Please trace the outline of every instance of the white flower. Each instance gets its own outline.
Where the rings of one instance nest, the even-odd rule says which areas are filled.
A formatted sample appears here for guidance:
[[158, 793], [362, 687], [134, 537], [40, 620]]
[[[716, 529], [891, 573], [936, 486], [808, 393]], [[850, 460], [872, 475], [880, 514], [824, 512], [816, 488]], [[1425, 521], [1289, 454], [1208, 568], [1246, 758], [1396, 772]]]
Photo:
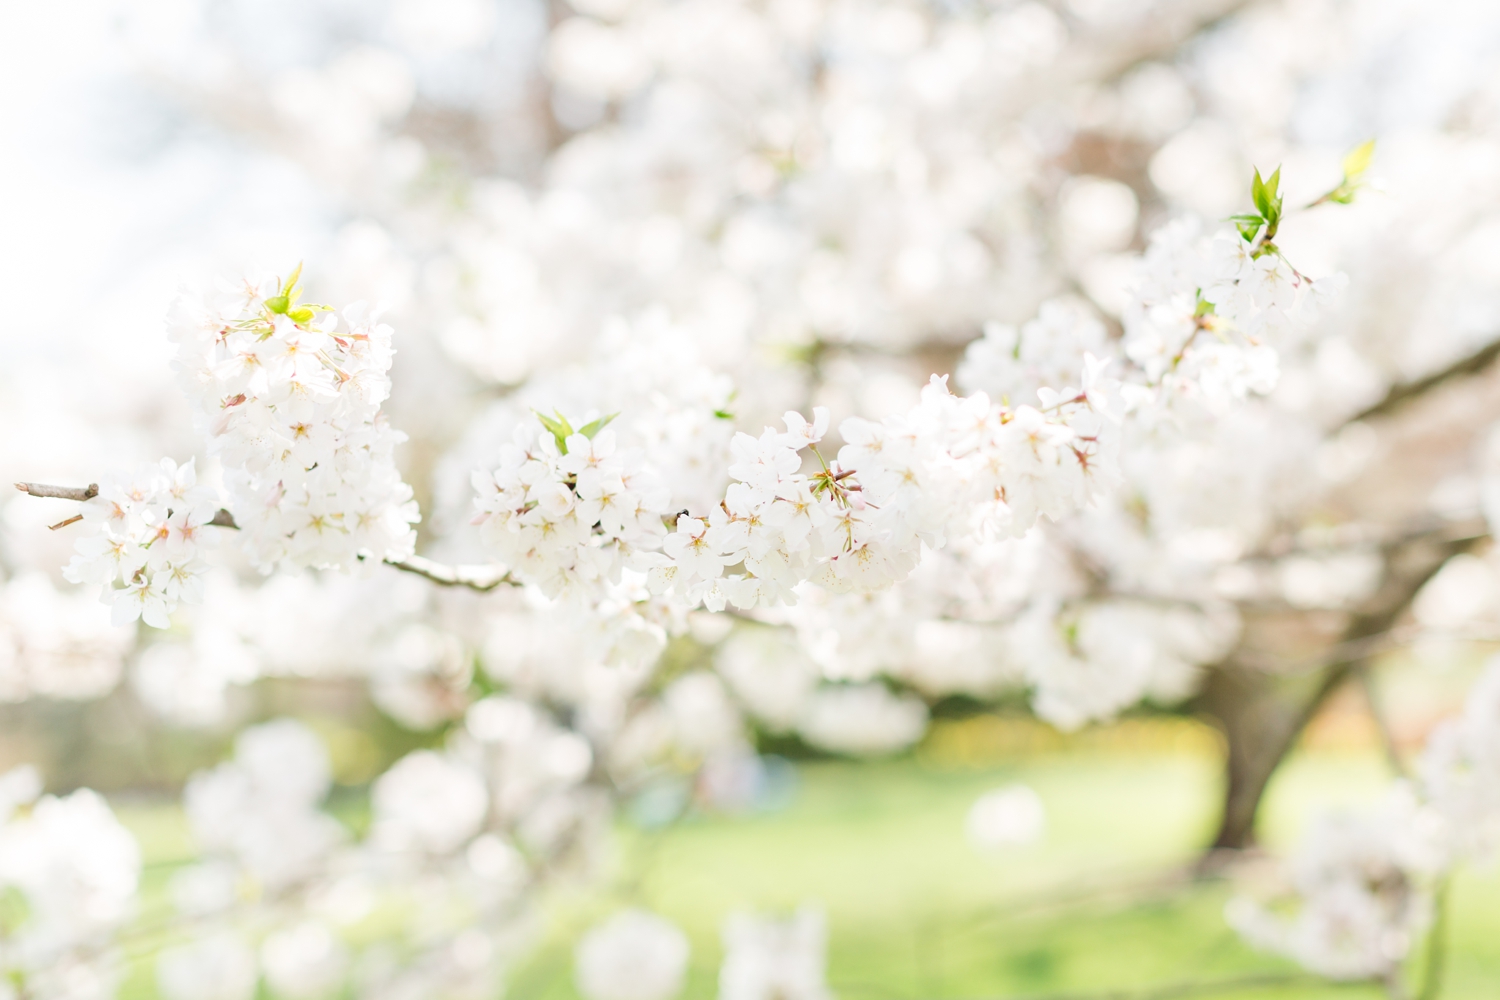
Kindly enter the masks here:
[[966, 821], [966, 830], [969, 840], [975, 847], [985, 850], [1032, 844], [1041, 839], [1046, 829], [1046, 812], [1038, 795], [1027, 786], [1017, 784], [985, 793], [971, 806]]
[[392, 450], [404, 437], [389, 427], [378, 407], [389, 392], [390, 328], [379, 323], [379, 313], [357, 304], [345, 309], [342, 328], [334, 314], [272, 309], [268, 300], [284, 289], [274, 280], [246, 285], [248, 293], [233, 297], [184, 297], [175, 305], [169, 334], [178, 344], [177, 364], [184, 374], [183, 384], [210, 436], [210, 451], [223, 465], [230, 507], [253, 562], [267, 571], [279, 564], [353, 569], [363, 559], [401, 558], [411, 554], [416, 539], [411, 526], [419, 517], [410, 490], [396, 470]]
[[725, 957], [719, 973], [719, 1000], [831, 1000], [832, 994], [827, 987], [825, 977], [827, 929], [824, 915], [816, 909], [804, 906], [789, 920], [768, 919], [745, 913], [734, 913], [727, 918], [723, 931]]
[[43, 785], [40, 773], [32, 764], [22, 764], [0, 775], [0, 828], [19, 806], [30, 805], [41, 793]]
[[893, 695], [882, 683], [824, 687], [813, 695], [799, 725], [799, 732], [811, 744], [831, 751], [854, 755], [877, 755], [895, 752], [906, 748], [920, 739], [927, 726], [927, 708], [920, 700], [908, 695]]
[[112, 607], [111, 622], [118, 627], [139, 620], [154, 628], [168, 628], [171, 613], [180, 603], [199, 604], [202, 592], [201, 577], [206, 568], [199, 556], [215, 537], [207, 524], [217, 509], [216, 493], [197, 486], [193, 460], [179, 466], [169, 458], [156, 465], [145, 466], [129, 479], [108, 478], [96, 496], [83, 504], [83, 519], [97, 533], [81, 536], [75, 544], [75, 555], [63, 573], [72, 582], [100, 585], [102, 602]]
[[184, 806], [197, 841], [212, 856], [232, 860], [269, 888], [280, 888], [313, 873], [345, 835], [342, 826], [317, 808], [330, 784], [328, 756], [317, 737], [300, 723], [282, 718], [244, 731], [237, 741], [235, 758], [213, 769], [193, 774], [184, 791]]
[[[62, 982], [94, 983], [103, 994], [112, 990], [117, 956], [109, 946], [110, 936], [134, 915], [141, 864], [140, 851], [133, 837], [119, 824], [100, 795], [84, 788], [65, 797], [42, 796], [27, 815], [0, 825], [0, 890], [15, 889], [24, 901], [24, 918], [7, 934], [7, 948], [0, 952], [0, 974], [8, 979], [19, 976], [44, 996], [63, 996]], [[14, 770], [5, 777], [13, 800], [36, 793], [34, 776]]]
[[575, 954], [575, 982], [580, 993], [588, 1000], [669, 1000], [682, 992], [690, 950], [686, 936], [667, 920], [641, 910], [626, 910], [590, 930], [578, 943]]
[[276, 994], [289, 1000], [314, 1000], [337, 993], [348, 962], [346, 950], [323, 923], [309, 921], [279, 929], [267, 936], [260, 948], [261, 960], [267, 983]]
[[464, 844], [478, 832], [488, 809], [488, 796], [483, 780], [472, 770], [438, 753], [421, 749], [405, 756], [376, 781], [372, 790], [374, 829], [372, 834], [378, 842], [392, 849], [415, 849], [437, 854], [449, 853]]
[[1255, 946], [1287, 955], [1309, 969], [1330, 978], [1351, 980], [1382, 977], [1397, 969], [1432, 918], [1429, 879], [1444, 863], [1435, 841], [1441, 827], [1407, 787], [1397, 785], [1374, 810], [1361, 814], [1334, 814], [1323, 817], [1307, 837], [1290, 866], [1300, 906], [1290, 919], [1275, 916], [1254, 902], [1241, 898], [1232, 901], [1225, 913], [1230, 922]]
[[254, 995], [258, 977], [254, 951], [237, 936], [227, 932], [212, 935], [195, 942], [166, 949], [157, 960], [157, 982], [163, 996], [168, 1000], [249, 1000]]

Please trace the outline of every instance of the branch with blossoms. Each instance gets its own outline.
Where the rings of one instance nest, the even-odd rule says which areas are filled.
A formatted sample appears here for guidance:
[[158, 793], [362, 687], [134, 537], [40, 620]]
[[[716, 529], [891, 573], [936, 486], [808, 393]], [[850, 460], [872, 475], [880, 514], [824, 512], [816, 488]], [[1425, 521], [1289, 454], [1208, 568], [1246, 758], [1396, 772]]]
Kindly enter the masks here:
[[[873, 591], [908, 575], [924, 547], [942, 547], [950, 537], [1022, 535], [1043, 515], [1056, 517], [1092, 502], [1113, 486], [1117, 409], [1103, 363], [1089, 357], [1080, 388], [1042, 394], [1041, 407], [996, 405], [983, 393], [958, 398], [935, 375], [915, 409], [879, 422], [849, 419], [840, 428], [845, 445], [831, 462], [816, 448], [828, 431], [829, 412], [817, 407], [812, 420], [788, 411], [783, 432], [767, 427], [759, 437], [738, 433], [730, 443], [729, 486], [719, 502], [708, 510], [674, 512], [671, 498], [636, 453], [619, 448], [614, 432], [595, 422], [574, 433], [565, 417], [541, 418], [541, 428], [520, 428], [515, 443], [502, 449], [499, 467], [474, 474], [480, 532], [519, 579], [552, 596], [604, 586], [626, 570], [644, 575], [647, 589], [678, 604], [717, 611], [796, 603], [794, 588], [807, 580], [834, 591]], [[818, 470], [803, 474], [804, 451], [818, 462]]]
[[[481, 592], [487, 592], [504, 585], [521, 586], [504, 568], [479, 565], [460, 565], [452, 566], [419, 556], [413, 555], [403, 559], [383, 559], [383, 563], [401, 571], [415, 574], [441, 586], [462, 587]], [[87, 487], [69, 487], [35, 483], [15, 483], [19, 491], [38, 498], [53, 498], [87, 502], [99, 496], [99, 484], [91, 484]], [[219, 508], [203, 525], [239, 530], [239, 526], [230, 510]], [[86, 515], [78, 514], [50, 527], [55, 530], [86, 519]]]
[[[395, 465], [392, 449], [405, 438], [387, 424], [380, 405], [389, 396], [392, 329], [360, 302], [341, 310], [301, 301], [301, 265], [286, 278], [251, 279], [177, 302], [168, 325], [180, 374], [223, 473], [223, 492], [198, 486], [194, 466], [166, 459], [133, 477], [82, 488], [20, 484], [26, 493], [79, 500], [84, 512], [53, 527], [82, 521], [99, 530], [78, 542], [66, 579], [99, 585], [115, 622], [166, 627], [173, 607], [200, 598], [206, 526], [237, 528], [252, 563], [265, 573], [279, 567], [353, 568], [377, 560], [440, 585], [486, 591], [505, 584], [533, 586], [551, 598], [574, 593], [593, 603], [626, 582], [684, 609], [791, 605], [804, 582], [835, 592], [874, 592], [910, 575], [923, 553], [957, 538], [1017, 538], [1043, 518], [1055, 519], [1100, 501], [1120, 479], [1116, 454], [1124, 415], [1183, 395], [1240, 397], [1274, 384], [1277, 361], [1262, 336], [1310, 315], [1331, 279], [1312, 282], [1289, 265], [1273, 241], [1282, 213], [1278, 171], [1251, 186], [1256, 213], [1235, 218], [1240, 233], [1206, 247], [1193, 231], [1168, 228], [1148, 250], [1125, 325], [1122, 360], [1134, 366], [1129, 385], [1107, 376], [1114, 344], [1083, 351], [1051, 383], [1032, 386], [1037, 405], [955, 394], [935, 375], [915, 408], [879, 421], [848, 419], [839, 428], [844, 444], [832, 462], [817, 450], [830, 425], [827, 410], [785, 414], [786, 430], [736, 435], [729, 444], [728, 489], [709, 509], [682, 509], [642, 452], [620, 446], [610, 415], [573, 422], [559, 411], [520, 429], [495, 466], [475, 472], [476, 526], [501, 558], [497, 567], [448, 567], [414, 555], [418, 507]], [[1352, 192], [1363, 166], [1355, 163], [1340, 186]], [[804, 474], [805, 451], [820, 468]]]

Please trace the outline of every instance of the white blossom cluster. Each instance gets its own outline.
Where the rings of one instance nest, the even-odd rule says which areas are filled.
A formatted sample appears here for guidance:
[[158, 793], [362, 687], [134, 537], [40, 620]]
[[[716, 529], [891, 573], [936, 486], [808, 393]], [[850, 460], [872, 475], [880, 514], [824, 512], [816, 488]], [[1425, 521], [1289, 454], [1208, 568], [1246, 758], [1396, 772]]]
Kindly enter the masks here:
[[71, 699], [95, 698], [113, 689], [121, 676], [124, 658], [133, 644], [132, 635], [99, 615], [97, 602], [86, 596], [61, 590], [44, 574], [34, 571], [7, 581], [0, 589], [0, 702], [21, 702], [36, 696]]
[[[482, 382], [464, 402], [490, 408], [439, 465], [474, 468], [482, 537], [519, 587], [481, 596], [413, 594], [414, 576], [378, 587], [283, 575], [257, 590], [231, 582], [131, 664], [134, 693], [171, 721], [205, 726], [231, 717], [229, 692], [261, 676], [361, 679], [381, 711], [413, 730], [456, 725], [444, 747], [409, 754], [375, 781], [372, 837], [356, 845], [322, 810], [330, 766], [309, 731], [283, 723], [245, 733], [233, 761], [191, 782], [188, 808], [207, 861], [186, 871], [173, 895], [220, 913], [243, 891], [307, 902], [212, 924], [158, 967], [169, 997], [339, 994], [392, 998], [493, 993], [520, 903], [553, 863], [583, 866], [613, 802], [631, 810], [663, 790], [675, 812], [754, 798], [754, 727], [855, 757], [900, 751], [922, 738], [931, 702], [956, 694], [987, 700], [1025, 687], [1039, 716], [1064, 729], [1108, 718], [1140, 700], [1179, 701], [1237, 642], [1240, 603], [1344, 614], [1372, 592], [1386, 568], [1355, 522], [1282, 556], [1277, 532], [1322, 516], [1313, 487], [1352, 479], [1376, 451], [1370, 430], [1346, 418], [1494, 326], [1490, 256], [1459, 239], [1491, 198], [1493, 87], [1387, 88], [1422, 100], [1376, 96], [1367, 79], [1447, 59], [1389, 59], [1390, 33], [1414, 15], [1348, 18], [1340, 5], [1297, 5], [1217, 21], [1210, 46], [1170, 40], [1189, 4], [579, 1], [541, 16], [534, 4], [394, 0], [368, 19], [286, 17], [276, 47], [242, 42], [249, 4], [232, 0], [207, 17], [189, 0], [135, 33], [151, 65], [230, 130], [245, 122], [353, 219], [332, 240], [344, 284], [393, 298], [462, 372], [413, 350], [402, 423], [431, 455], [450, 445], [457, 404], [419, 430], [421, 403]], [[411, 554], [416, 510], [390, 456], [401, 436], [384, 424], [391, 334], [372, 314], [300, 306], [293, 277], [182, 305], [173, 335], [235, 517], [257, 566], [345, 567]], [[1317, 174], [1328, 120], [1402, 122], [1430, 113], [1443, 140], [1399, 155], [1429, 195], [1382, 241], [1314, 221], [1297, 236], [1264, 219], [1219, 237], [1194, 220], [1233, 212], [1248, 153], [1276, 143]], [[1292, 928], [1258, 922], [1262, 940], [1334, 976], [1382, 975], [1425, 921], [1425, 869], [1393, 836], [1410, 818], [1396, 807], [1369, 829], [1331, 828], [1299, 877], [1309, 908]], [[46, 625], [38, 584], [17, 576], [0, 605], [0, 699], [107, 689], [125, 652], [78, 624]], [[179, 508], [143, 499], [118, 552], [101, 528], [68, 573], [104, 586], [117, 616], [158, 625], [198, 588], [202, 569], [151, 538]], [[1485, 708], [1433, 740], [1414, 812], [1478, 854], [1496, 836]], [[725, 995], [822, 997], [820, 921], [726, 928]], [[688, 952], [679, 932], [643, 917], [580, 959], [579, 987], [603, 1000], [634, 982], [650, 996], [680, 987]], [[1311, 280], [1292, 266], [1300, 237], [1328, 258], [1367, 259], [1358, 321], [1312, 325], [1340, 277]], [[377, 885], [409, 914], [391, 950], [354, 953], [341, 938]], [[977, 843], [1019, 842], [1035, 830], [1034, 801], [1007, 793], [976, 813]], [[965, 343], [959, 397], [921, 381]], [[1137, 223], [1186, 211], [1133, 260]], [[433, 549], [470, 558], [463, 530], [439, 527]], [[790, 407], [786, 432], [730, 435]], [[851, 413], [828, 460], [829, 412]]]
[[0, 891], [19, 894], [21, 912], [8, 912], [6, 932], [0, 940], [0, 971], [8, 995], [51, 997], [111, 997], [123, 973], [121, 957], [112, 940], [136, 913], [136, 895], [141, 872], [140, 851], [132, 835], [118, 822], [101, 795], [84, 788], [63, 797], [42, 794], [42, 780], [34, 768], [25, 765], [0, 775]]
[[199, 859], [174, 871], [168, 887], [172, 903], [190, 933], [160, 952], [155, 961], [156, 983], [166, 1000], [208, 996], [239, 1000], [253, 996], [261, 980], [278, 995], [296, 998], [322, 996], [340, 989], [352, 961], [339, 933], [365, 916], [369, 906], [359, 872], [342, 859], [350, 839], [348, 831], [321, 808], [331, 785], [329, 757], [317, 735], [300, 722], [280, 719], [243, 730], [236, 742], [232, 760], [192, 776], [184, 790], [183, 803], [199, 852]]
[[1182, 217], [1155, 231], [1125, 298], [1123, 352], [1143, 373], [1145, 382], [1214, 403], [1275, 389], [1280, 372], [1275, 340], [1287, 341], [1296, 330], [1305, 330], [1318, 316], [1319, 307], [1348, 283], [1341, 273], [1312, 281], [1296, 270], [1279, 250], [1266, 250], [1260, 235], [1250, 239], [1231, 233], [1205, 239], [1199, 220]]
[[68, 581], [102, 586], [101, 600], [112, 608], [111, 620], [120, 626], [139, 619], [156, 628], [168, 628], [170, 614], [180, 603], [201, 601], [202, 576], [207, 566], [200, 553], [214, 538], [214, 529], [206, 526], [218, 510], [216, 492], [197, 485], [193, 460], [179, 466], [168, 457], [157, 466], [147, 466], [129, 479], [106, 478], [97, 495], [83, 503], [83, 522], [96, 531], [76, 541], [76, 554], [63, 572]]
[[298, 270], [286, 279], [247, 279], [241, 287], [201, 298], [183, 297], [175, 307], [168, 332], [178, 347], [176, 363], [210, 445], [210, 454], [222, 464], [229, 505], [253, 562], [267, 572], [277, 565], [352, 568], [363, 559], [401, 558], [413, 552], [418, 511], [393, 462], [393, 449], [404, 437], [388, 425], [379, 408], [390, 392], [391, 328], [380, 322], [380, 312], [357, 302], [338, 314], [323, 307], [299, 305]]
[[[234, 759], [193, 777], [183, 791], [184, 807], [198, 844], [207, 859], [201, 867], [177, 872], [178, 900], [191, 910], [211, 913], [231, 906], [242, 878], [247, 878], [263, 892], [275, 894], [315, 874], [345, 835], [342, 826], [319, 809], [331, 783], [327, 754], [317, 736], [299, 722], [281, 720], [245, 730], [236, 741]], [[213, 886], [227, 895], [216, 900], [210, 898]]]
[[1046, 831], [1046, 810], [1041, 798], [1029, 786], [1014, 784], [985, 793], [973, 803], [966, 818], [965, 827], [969, 841], [976, 849], [988, 852], [1029, 845], [1041, 839]]
[[983, 391], [1008, 406], [1036, 402], [1038, 389], [1065, 385], [1083, 368], [1085, 354], [1108, 358], [1112, 349], [1105, 327], [1083, 301], [1051, 298], [1040, 305], [1037, 317], [1019, 327], [992, 321], [984, 324], [982, 336], [970, 342], [955, 373], [956, 382], [968, 391]]
[[1243, 897], [1231, 901], [1227, 917], [1252, 944], [1286, 954], [1314, 972], [1336, 979], [1381, 978], [1400, 967], [1434, 918], [1434, 896], [1439, 883], [1462, 863], [1491, 861], [1500, 825], [1500, 659], [1492, 658], [1471, 690], [1461, 715], [1440, 724], [1431, 734], [1413, 780], [1397, 782], [1375, 807], [1362, 813], [1333, 814], [1315, 826], [1290, 862], [1292, 885], [1300, 906], [1288, 920]]
[[1225, 910], [1229, 922], [1253, 945], [1287, 955], [1321, 976], [1343, 980], [1383, 978], [1402, 963], [1432, 919], [1432, 879], [1445, 865], [1440, 839], [1441, 827], [1407, 788], [1397, 788], [1370, 814], [1336, 814], [1324, 818], [1309, 834], [1291, 863], [1292, 884], [1301, 904], [1293, 916], [1284, 918], [1243, 897], [1236, 897]]
[[[793, 602], [793, 589], [806, 580], [835, 591], [875, 591], [907, 576], [916, 565], [923, 545], [939, 547], [951, 536], [1022, 534], [1043, 514], [1055, 517], [1095, 500], [1113, 483], [1107, 386], [1092, 358], [1080, 390], [1051, 391], [1042, 397], [1043, 407], [996, 408], [983, 393], [961, 399], [948, 391], [945, 378], [932, 377], [917, 408], [879, 423], [851, 418], [839, 428], [845, 444], [831, 465], [818, 456], [820, 471], [803, 474], [801, 450], [815, 447], [828, 430], [828, 411], [816, 409], [812, 423], [793, 411], [785, 416], [786, 432], [768, 428], [758, 439], [742, 433], [732, 441], [731, 484], [721, 504], [703, 516], [682, 515], [662, 546], [668, 561], [652, 570], [649, 585], [658, 593], [669, 589], [685, 602], [720, 611], [728, 602], [744, 609]], [[745, 572], [725, 572], [740, 564]]]
[[821, 911], [804, 905], [788, 919], [779, 919], [743, 912], [731, 914], [725, 921], [722, 934], [725, 952], [719, 975], [719, 997], [723, 1000], [770, 1000], [775, 997], [790, 1000], [830, 1000], [833, 996], [826, 983], [827, 922]]
[[553, 422], [560, 430], [518, 428], [516, 442], [502, 450], [499, 467], [474, 474], [477, 515], [484, 539], [493, 546], [514, 573], [552, 596], [596, 582], [618, 583], [623, 569], [645, 570], [642, 554], [661, 546], [670, 495], [643, 467], [639, 453], [617, 451], [616, 434], [597, 419], [575, 434], [565, 418]]
[[1469, 692], [1462, 715], [1441, 724], [1431, 735], [1420, 768], [1421, 785], [1435, 812], [1442, 817], [1454, 841], [1453, 852], [1481, 860], [1491, 858], [1500, 842], [1500, 662], [1493, 659]]
[[[428, 989], [485, 990], [495, 983], [498, 955], [481, 925], [497, 932], [518, 917], [513, 907], [527, 879], [527, 863], [504, 837], [482, 831], [489, 814], [489, 793], [480, 769], [450, 755], [423, 750], [405, 756], [379, 777], [372, 787], [372, 825], [362, 842], [321, 809], [331, 783], [329, 756], [318, 736], [301, 723], [281, 718], [242, 732], [231, 761], [193, 777], [185, 792], [185, 806], [203, 857], [173, 873], [171, 899], [192, 929], [191, 938], [162, 951], [156, 962], [157, 982], [168, 1000], [207, 996], [248, 1000], [262, 983], [279, 996], [312, 998], [339, 992], [352, 983], [363, 997], [397, 996]], [[391, 925], [374, 946], [358, 948], [350, 943], [351, 931], [392, 897], [404, 899], [406, 918]], [[389, 947], [409, 948], [405, 960], [396, 963]]]
[[[786, 919], [747, 912], [734, 912], [725, 919], [722, 936], [725, 952], [718, 979], [719, 1000], [829, 1000], [833, 995], [825, 982], [827, 927], [823, 912], [806, 904]], [[575, 951], [575, 985], [586, 1000], [671, 1000], [683, 991], [691, 948], [685, 934], [668, 920], [642, 909], [623, 910], [594, 927], [581, 939]]]

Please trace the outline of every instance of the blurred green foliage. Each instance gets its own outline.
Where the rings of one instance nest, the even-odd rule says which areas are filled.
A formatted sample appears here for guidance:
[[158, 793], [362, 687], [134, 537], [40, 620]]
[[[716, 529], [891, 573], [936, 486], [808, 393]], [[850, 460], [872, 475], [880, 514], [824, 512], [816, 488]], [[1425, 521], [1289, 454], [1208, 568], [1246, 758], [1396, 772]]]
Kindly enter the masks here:
[[[829, 981], [842, 1000], [1132, 996], [1134, 991], [1175, 983], [1297, 974], [1290, 964], [1248, 949], [1223, 922], [1222, 909], [1234, 888], [1220, 880], [1194, 881], [1188, 873], [1212, 827], [1219, 790], [1218, 759], [1179, 727], [1150, 737], [1127, 726], [1114, 737], [1090, 736], [1081, 747], [1024, 755], [1002, 766], [956, 763], [928, 745], [918, 756], [873, 764], [807, 760], [797, 765], [797, 792], [781, 811], [733, 817], [691, 814], [670, 827], [649, 831], [623, 826], [617, 834], [607, 889], [554, 898], [541, 945], [529, 961], [510, 974], [510, 1000], [572, 1000], [572, 943], [586, 927], [623, 905], [647, 906], [678, 922], [693, 939], [693, 964], [686, 999], [714, 998], [721, 921], [737, 907], [787, 911], [806, 901], [822, 906], [829, 916]], [[1263, 836], [1273, 850], [1291, 847], [1317, 809], [1371, 801], [1389, 778], [1377, 754], [1301, 753], [1277, 776], [1264, 813]], [[1500, 976], [1500, 875], [1468, 871], [1458, 877], [1453, 896], [1453, 949], [1444, 1000], [1490, 1000]], [[977, 795], [1015, 780], [1030, 784], [1047, 804], [1049, 831], [1043, 843], [995, 855], [979, 854], [964, 838], [964, 816]], [[166, 915], [165, 880], [193, 851], [177, 806], [129, 798], [116, 801], [122, 818], [142, 839], [147, 852], [146, 923]], [[1211, 994], [1231, 1000], [1383, 997], [1371, 987], [1274, 980], [1268, 986]], [[155, 995], [147, 948], [142, 950], [121, 1000], [145, 1000]], [[352, 828], [363, 827], [366, 805], [360, 791], [339, 792], [333, 811]]]

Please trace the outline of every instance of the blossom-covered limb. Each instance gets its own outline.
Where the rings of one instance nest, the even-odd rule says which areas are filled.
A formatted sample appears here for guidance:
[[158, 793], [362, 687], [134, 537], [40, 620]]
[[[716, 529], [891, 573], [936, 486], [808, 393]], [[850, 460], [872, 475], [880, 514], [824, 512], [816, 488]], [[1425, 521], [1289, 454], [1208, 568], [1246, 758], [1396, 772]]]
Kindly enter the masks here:
[[[481, 592], [488, 592], [502, 585], [521, 586], [507, 570], [498, 567], [477, 565], [464, 565], [452, 566], [419, 556], [413, 555], [403, 559], [388, 558], [383, 560], [385, 564], [401, 571], [415, 574], [441, 586], [464, 587]], [[95, 498], [99, 492], [98, 484], [91, 484], [87, 487], [73, 487], [31, 483], [16, 483], [18, 490], [37, 497], [68, 499], [82, 502]], [[230, 510], [219, 508], [204, 524], [212, 526], [238, 530], [239, 526]], [[61, 523], [61, 527], [81, 519], [81, 515]]]

